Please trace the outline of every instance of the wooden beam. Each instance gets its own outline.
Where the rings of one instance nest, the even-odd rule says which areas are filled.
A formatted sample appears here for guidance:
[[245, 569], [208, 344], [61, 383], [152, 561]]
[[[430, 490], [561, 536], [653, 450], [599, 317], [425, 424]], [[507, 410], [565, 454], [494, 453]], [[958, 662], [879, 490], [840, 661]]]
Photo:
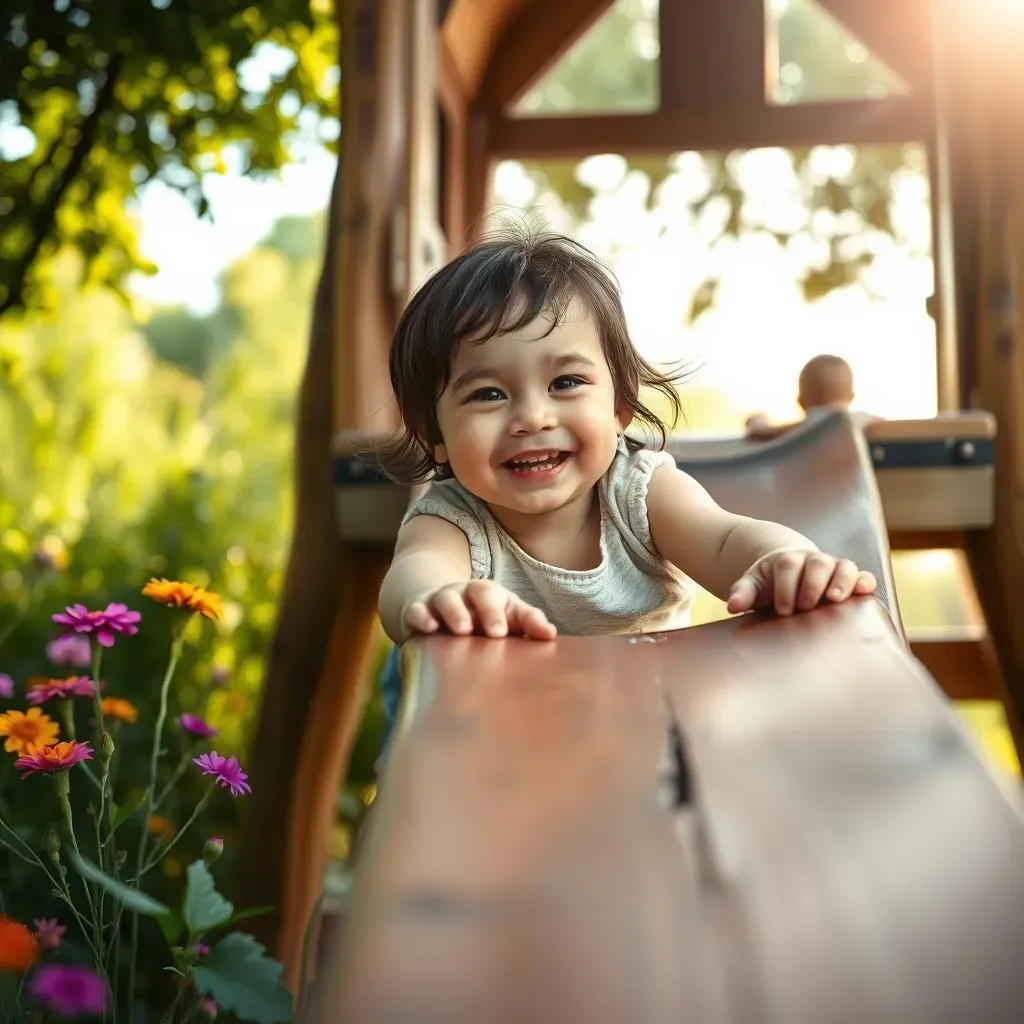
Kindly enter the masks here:
[[442, 178], [444, 216], [443, 226], [448, 242], [448, 254], [450, 258], [464, 244], [466, 231], [467, 183], [468, 107], [465, 87], [461, 80], [446, 40], [439, 35], [437, 58], [437, 91], [445, 126], [444, 148], [441, 157], [443, 163]]
[[998, 659], [984, 628], [969, 627], [964, 629], [941, 629], [932, 631], [907, 629], [911, 652], [935, 679], [947, 697], [952, 701], [1001, 700]]
[[479, 95], [492, 56], [506, 27], [531, 0], [453, 0], [446, 14], [441, 31], [471, 102]]
[[821, 144], [903, 143], [928, 137], [932, 114], [928, 107], [912, 100], [889, 98], [883, 100], [806, 104], [784, 107], [756, 106], [703, 111], [664, 112], [646, 115], [510, 118], [496, 118], [491, 125], [490, 155], [497, 159], [531, 158], [536, 159], [577, 158], [596, 153], [651, 153], [690, 150], [732, 150], [774, 146], [798, 147]]
[[490, 113], [500, 114], [522, 97], [600, 18], [612, 4], [612, 0], [560, 0], [554, 3], [536, 2], [524, 6], [518, 15], [501, 35], [486, 71], [479, 97], [479, 106]]
[[907, 81], [913, 92], [919, 96], [928, 96], [932, 92], [934, 68], [932, 42], [932, 0], [900, 0], [897, 6], [890, 0], [816, 0], [829, 11], [876, 56]]

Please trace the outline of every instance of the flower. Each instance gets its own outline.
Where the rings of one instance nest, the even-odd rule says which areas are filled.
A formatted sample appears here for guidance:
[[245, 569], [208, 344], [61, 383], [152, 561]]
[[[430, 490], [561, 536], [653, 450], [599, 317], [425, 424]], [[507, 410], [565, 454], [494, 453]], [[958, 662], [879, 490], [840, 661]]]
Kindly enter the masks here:
[[218, 735], [219, 730], [211, 726], [204, 720], [198, 716], [186, 713], [180, 715], [178, 721], [182, 729], [187, 733], [196, 738], [210, 738]]
[[162, 838], [165, 842], [174, 837], [176, 830], [174, 823], [162, 816], [153, 814], [150, 818], [148, 825], [149, 832]]
[[34, 919], [33, 923], [35, 927], [35, 936], [40, 949], [57, 949], [60, 945], [62, 937], [66, 931], [66, 926], [59, 924], [58, 919]]
[[138, 632], [137, 624], [141, 618], [140, 612], [130, 610], [122, 603], [111, 603], [102, 611], [90, 611], [80, 604], [67, 607], [64, 613], [53, 614], [52, 620], [65, 628], [69, 632], [80, 634], [94, 634], [99, 644], [104, 647], [113, 647], [116, 634], [133, 635]]
[[108, 992], [104, 981], [91, 969], [81, 966], [71, 966], [56, 963], [46, 965], [37, 971], [31, 983], [31, 993], [45, 1004], [47, 1008], [66, 1017], [81, 1015], [98, 1015], [104, 1013], [108, 1006]]
[[50, 745], [42, 746], [34, 753], [20, 757], [15, 762], [14, 767], [23, 771], [22, 779], [34, 773], [54, 773], [68, 770], [76, 764], [93, 758], [93, 750], [87, 742], [65, 741]]
[[240, 765], [235, 757], [225, 757], [214, 751], [200, 755], [193, 759], [193, 763], [197, 765], [205, 775], [213, 777], [218, 785], [230, 791], [232, 796], [236, 796], [251, 792], [251, 788], [247, 781], [247, 775]]
[[4, 746], [6, 751], [32, 755], [41, 748], [56, 741], [59, 731], [58, 724], [38, 708], [34, 707], [25, 712], [14, 710], [0, 714], [0, 736], [7, 736]]
[[130, 723], [134, 723], [138, 718], [138, 710], [132, 703], [124, 699], [116, 697], [108, 697], [101, 700], [101, 708], [104, 716], [116, 719]]
[[210, 1021], [215, 1020], [219, 1012], [219, 1007], [215, 1000], [209, 997], [205, 997], [199, 1001], [199, 1012]]
[[205, 843], [203, 849], [203, 857], [204, 861], [208, 866], [215, 862], [222, 855], [224, 846], [222, 837], [218, 836], [211, 836]]
[[0, 698], [11, 698], [14, 694], [14, 680], [8, 675], [0, 672]]
[[206, 945], [201, 943], [197, 943], [194, 948], [195, 956], [203, 956], [207, 955], [210, 951], [210, 947]]
[[0, 915], [0, 972], [22, 973], [30, 967], [38, 957], [39, 947], [35, 937], [27, 926], [8, 917]]
[[151, 578], [141, 591], [143, 595], [166, 605], [186, 609], [200, 614], [212, 620], [219, 620], [222, 614], [221, 596], [189, 582]]
[[76, 633], [66, 633], [60, 635], [46, 645], [46, 657], [54, 665], [78, 668], [88, 668], [91, 663], [91, 654], [89, 642], [87, 638]]
[[51, 679], [30, 684], [27, 690], [26, 698], [30, 704], [39, 705], [53, 698], [64, 699], [75, 696], [93, 697], [95, 693], [95, 685], [90, 678], [83, 676], [72, 676], [64, 680]]

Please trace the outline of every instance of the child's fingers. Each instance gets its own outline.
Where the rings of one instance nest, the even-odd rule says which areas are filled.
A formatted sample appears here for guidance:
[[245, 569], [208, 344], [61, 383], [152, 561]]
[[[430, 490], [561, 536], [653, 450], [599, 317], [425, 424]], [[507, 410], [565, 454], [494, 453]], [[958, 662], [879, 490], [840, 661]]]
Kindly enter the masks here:
[[787, 615], [793, 612], [802, 573], [808, 556], [802, 552], [786, 552], [775, 557], [771, 565], [771, 577], [773, 585], [774, 610], [781, 615]]
[[830, 602], [841, 602], [847, 600], [851, 595], [858, 581], [858, 570], [856, 564], [848, 559], [840, 559], [836, 564], [825, 595]]
[[431, 613], [427, 605], [423, 602], [414, 602], [408, 606], [403, 615], [403, 626], [411, 632], [424, 633], [435, 633], [439, 625], [438, 621]]
[[854, 591], [860, 595], [872, 594], [877, 589], [877, 581], [873, 574], [867, 571], [861, 571], [857, 577], [854, 587]]
[[835, 559], [822, 553], [812, 553], [807, 556], [800, 574], [795, 606], [799, 610], [804, 611], [811, 610], [819, 604], [833, 576], [836, 565]]
[[431, 600], [432, 610], [435, 615], [439, 617], [452, 633], [463, 635], [473, 632], [474, 625], [472, 616], [463, 596], [459, 591], [453, 588], [446, 588], [437, 592]]
[[508, 592], [501, 586], [485, 581], [474, 581], [467, 586], [465, 592], [466, 603], [475, 615], [480, 631], [490, 637], [502, 637], [507, 635], [509, 631], [506, 608], [509, 597]]
[[744, 575], [732, 587], [727, 604], [727, 611], [733, 614], [739, 614], [751, 610], [754, 606], [758, 593], [757, 583], [748, 575]]
[[533, 639], [544, 640], [554, 639], [557, 634], [557, 630], [540, 609], [529, 605], [518, 599], [513, 599], [508, 610], [510, 631], [520, 633]]

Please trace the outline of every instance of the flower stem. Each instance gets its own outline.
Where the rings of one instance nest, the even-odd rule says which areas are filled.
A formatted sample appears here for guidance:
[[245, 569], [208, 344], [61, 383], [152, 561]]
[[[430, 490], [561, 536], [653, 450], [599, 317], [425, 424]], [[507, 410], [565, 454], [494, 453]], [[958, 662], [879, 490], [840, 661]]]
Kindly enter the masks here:
[[[146, 861], [147, 845], [150, 824], [154, 810], [158, 766], [164, 727], [167, 715], [170, 685], [183, 649], [184, 637], [190, 618], [172, 637], [169, 661], [161, 686], [159, 709], [154, 729], [150, 760], [149, 781], [146, 800], [146, 809], [136, 856], [135, 879], [141, 878]], [[131, 937], [128, 984], [128, 1006], [133, 1006], [138, 945], [138, 913], [133, 911], [131, 922]]]
[[105, 730], [104, 714], [102, 708], [102, 699], [100, 689], [100, 671], [103, 647], [97, 642], [91, 645], [92, 663], [92, 678], [94, 690], [93, 698], [97, 724], [97, 748], [99, 744], [99, 739]]
[[61, 718], [68, 740], [76, 740], [76, 732], [73, 701], [72, 699], [61, 699], [59, 703]]
[[[69, 771], [60, 771], [54, 777], [59, 801], [67, 828], [72, 848], [77, 856], [81, 856], [76, 836], [72, 811], [70, 801], [70, 786]], [[91, 889], [86, 879], [82, 878], [82, 884], [84, 888], [92, 922], [94, 955], [97, 959], [96, 968], [101, 970], [102, 966], [99, 960], [101, 945], [101, 923], [98, 919]]]
[[212, 783], [199, 801], [190, 817], [163, 849], [155, 851], [154, 856], [147, 862], [135, 881], [137, 882], [163, 859], [177, 843], [207, 805], [212, 797], [216, 785]]

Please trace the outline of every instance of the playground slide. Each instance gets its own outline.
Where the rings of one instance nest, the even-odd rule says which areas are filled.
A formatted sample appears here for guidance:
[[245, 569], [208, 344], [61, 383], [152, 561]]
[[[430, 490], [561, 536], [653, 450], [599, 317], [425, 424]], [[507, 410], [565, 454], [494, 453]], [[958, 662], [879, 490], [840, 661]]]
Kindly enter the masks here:
[[360, 858], [350, 918], [320, 964], [316, 1019], [361, 1024], [409, 1020], [422, 1024], [750, 1022], [789, 1024], [951, 1024], [1019, 1021], [1024, 989], [1018, 962], [1024, 936], [1024, 827], [1015, 794], [994, 777], [952, 707], [906, 648], [892, 594], [885, 534], [864, 441], [846, 417], [838, 415], [749, 454], [687, 466], [723, 501], [742, 511], [779, 518], [877, 572], [880, 595], [786, 619], [755, 615], [651, 637], [562, 638], [552, 644], [433, 636], [414, 645], [410, 690]]

